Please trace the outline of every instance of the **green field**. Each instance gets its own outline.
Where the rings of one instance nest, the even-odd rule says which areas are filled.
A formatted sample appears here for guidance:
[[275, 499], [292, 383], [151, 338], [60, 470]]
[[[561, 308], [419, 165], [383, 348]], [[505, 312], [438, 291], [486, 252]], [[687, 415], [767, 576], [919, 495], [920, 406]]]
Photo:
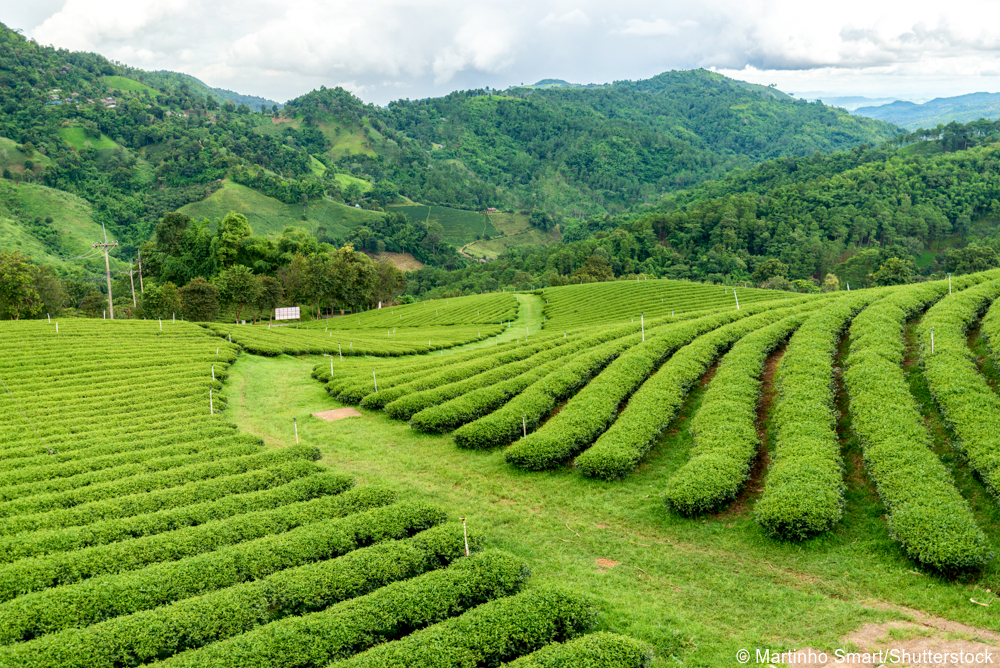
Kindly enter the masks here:
[[352, 207], [327, 199], [317, 202], [311, 202], [306, 208], [306, 220], [302, 220], [302, 206], [298, 204], [285, 204], [242, 185], [228, 181], [206, 200], [186, 205], [179, 210], [195, 219], [208, 218], [212, 220], [223, 217], [232, 211], [246, 215], [256, 235], [280, 234], [288, 226], [306, 229], [315, 234], [319, 227], [325, 227], [328, 235], [342, 237], [367, 220], [383, 214]]
[[80, 127], [64, 127], [59, 130], [60, 135], [64, 141], [75, 149], [80, 151], [84, 148], [105, 149], [112, 149], [119, 146], [116, 142], [103, 135], [99, 138], [88, 137], [85, 133], [84, 129]]
[[444, 230], [444, 240], [458, 247], [476, 241], [476, 237], [485, 235], [496, 236], [499, 232], [484, 214], [471, 211], [438, 206], [418, 205], [391, 206], [391, 210], [401, 212], [414, 222], [438, 222]]
[[34, 171], [38, 173], [46, 166], [51, 164], [51, 160], [46, 156], [36, 151], [30, 156], [26, 155], [18, 148], [18, 144], [12, 140], [0, 136], [0, 170], [4, 169], [8, 169], [13, 173], [18, 173], [23, 174], [25, 170], [24, 163], [27, 159], [35, 163]]
[[[622, 281], [427, 301], [283, 327], [61, 319], [0, 324], [0, 336], [12, 343], [0, 371], [14, 397], [0, 406], [0, 665], [61, 668], [130, 665], [298, 667], [355, 666], [500, 666], [530, 652], [541, 653], [513, 665], [618, 668], [740, 665], [739, 650], [758, 651], [991, 651], [1000, 646], [999, 604], [1000, 470], [995, 434], [1000, 432], [1000, 269], [936, 282], [810, 296], [739, 288], [740, 309], [730, 288], [677, 281]], [[326, 346], [345, 337], [358, 343], [342, 356]], [[328, 421], [312, 414], [354, 408], [355, 415]], [[443, 337], [438, 347], [421, 345], [424, 336]], [[463, 528], [468, 530], [472, 556], [465, 557]], [[454, 598], [457, 585], [478, 592]]]
[[146, 91], [152, 94], [158, 93], [156, 90], [140, 82], [120, 76], [105, 76], [100, 79], [110, 88], [117, 90], [138, 93]]
[[547, 232], [529, 228], [523, 231], [496, 237], [487, 241], [476, 241], [464, 247], [463, 252], [474, 257], [495, 259], [504, 253], [509, 248], [520, 246], [548, 246], [561, 241], [561, 233], [554, 229]]
[[369, 192], [372, 188], [371, 182], [353, 176], [349, 174], [341, 173], [335, 174], [335, 178], [345, 190], [350, 184], [355, 184], [360, 188], [362, 193]]

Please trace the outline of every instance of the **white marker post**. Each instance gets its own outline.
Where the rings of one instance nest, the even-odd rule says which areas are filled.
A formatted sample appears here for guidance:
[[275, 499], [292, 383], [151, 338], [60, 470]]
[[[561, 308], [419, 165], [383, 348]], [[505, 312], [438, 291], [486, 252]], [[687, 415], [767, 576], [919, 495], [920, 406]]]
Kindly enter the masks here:
[[159, 328], [162, 333], [162, 319], [158, 318], [159, 324]]
[[214, 364], [212, 364], [211, 367], [212, 372], [212, 376], [213, 382], [216, 380], [214, 372]]
[[739, 302], [738, 301], [738, 297], [736, 294], [735, 288], [734, 290], [734, 297], [736, 301], [736, 306], [737, 310], [740, 310]]
[[300, 443], [299, 442], [299, 439], [297, 429], [297, 418], [293, 418], [294, 429], [295, 433], [296, 444]]
[[57, 335], [58, 333], [58, 322], [56, 322], [55, 324], [56, 330]]
[[50, 314], [47, 313], [48, 323], [51, 324], [51, 319]]
[[172, 313], [172, 323], [176, 324], [176, 314], [174, 313]]
[[333, 363], [332, 356], [331, 354], [330, 361], [330, 365], [331, 379], [332, 377], [334, 372], [333, 369]]
[[644, 312], [642, 312], [641, 315], [641, 321], [642, 339], [643, 343], [645, 341], [644, 332]]
[[522, 414], [522, 421], [523, 437], [526, 438], [526, 414]]
[[375, 374], [375, 369], [373, 366], [373, 381], [376, 394], [377, 392], [377, 380]]
[[338, 353], [341, 361], [343, 360], [342, 355], [342, 344], [340, 343], [338, 343]]
[[466, 521], [466, 517], [462, 516], [459, 518], [463, 523], [463, 531], [465, 543], [465, 556], [470, 556], [469, 546], [468, 541], [467, 534]]
[[210, 387], [210, 415], [214, 415], [214, 410], [213, 399], [212, 390]]

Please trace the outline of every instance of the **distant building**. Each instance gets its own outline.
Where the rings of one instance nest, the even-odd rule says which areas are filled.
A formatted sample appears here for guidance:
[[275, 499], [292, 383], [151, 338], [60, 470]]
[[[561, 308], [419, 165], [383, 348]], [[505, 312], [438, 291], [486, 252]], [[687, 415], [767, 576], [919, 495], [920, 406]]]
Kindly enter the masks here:
[[493, 207], [489, 207], [486, 211], [488, 213], [498, 213], [498, 209]]

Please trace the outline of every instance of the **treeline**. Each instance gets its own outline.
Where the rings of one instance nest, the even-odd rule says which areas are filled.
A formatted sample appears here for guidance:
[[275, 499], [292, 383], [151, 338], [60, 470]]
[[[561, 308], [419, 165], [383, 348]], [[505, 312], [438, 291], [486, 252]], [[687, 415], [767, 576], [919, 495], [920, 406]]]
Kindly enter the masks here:
[[[194, 221], [184, 214], [170, 213], [157, 224], [155, 238], [143, 246], [129, 272], [115, 271], [112, 286], [114, 314], [116, 318], [157, 318], [178, 317], [198, 321], [211, 321], [221, 317], [256, 320], [269, 317], [278, 306], [301, 304], [311, 306], [314, 315], [333, 309], [360, 311], [394, 300], [404, 291], [405, 275], [388, 262], [377, 262], [348, 244], [340, 248], [319, 242], [303, 230], [288, 228], [278, 240], [255, 236], [245, 216], [234, 212], [217, 221]], [[0, 319], [25, 319], [68, 312], [81, 316], [104, 317], [111, 311], [103, 277], [58, 276], [53, 267], [34, 264], [18, 251], [0, 252]]]

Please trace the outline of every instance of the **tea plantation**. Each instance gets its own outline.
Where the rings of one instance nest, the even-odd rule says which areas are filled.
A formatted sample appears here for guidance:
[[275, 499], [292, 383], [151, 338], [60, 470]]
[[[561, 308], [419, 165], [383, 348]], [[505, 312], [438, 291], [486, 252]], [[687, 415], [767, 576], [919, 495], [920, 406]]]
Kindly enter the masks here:
[[[957, 622], [988, 641], [997, 621], [1000, 462], [1000, 269], [939, 282], [811, 295], [660, 280], [620, 281], [429, 301], [291, 325], [82, 320], [0, 323], [0, 427], [0, 666], [603, 666], [732, 665], [739, 649], [837, 648], [857, 628], [920, 618], [929, 629]], [[351, 406], [361, 415], [327, 422], [310, 414]]]

